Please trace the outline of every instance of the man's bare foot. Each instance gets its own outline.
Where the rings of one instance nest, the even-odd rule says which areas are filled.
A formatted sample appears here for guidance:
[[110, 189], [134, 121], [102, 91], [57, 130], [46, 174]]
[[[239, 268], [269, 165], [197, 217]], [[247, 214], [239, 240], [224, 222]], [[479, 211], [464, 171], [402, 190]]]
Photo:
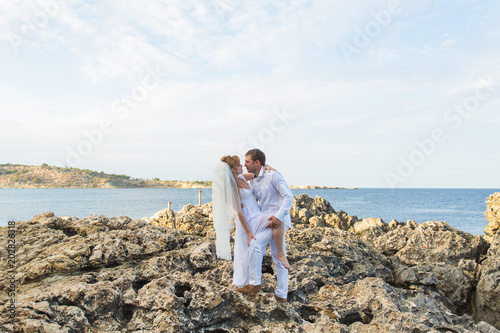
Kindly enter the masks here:
[[276, 258], [282, 263], [284, 267], [288, 270], [290, 269], [290, 265], [287, 259], [286, 255], [280, 256], [276, 255]]

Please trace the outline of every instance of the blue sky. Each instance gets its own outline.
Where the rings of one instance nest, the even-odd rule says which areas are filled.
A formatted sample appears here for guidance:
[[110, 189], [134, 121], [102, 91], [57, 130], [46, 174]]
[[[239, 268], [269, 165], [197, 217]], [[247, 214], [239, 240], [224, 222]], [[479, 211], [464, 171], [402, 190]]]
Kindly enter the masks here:
[[147, 178], [199, 180], [210, 179], [212, 168], [220, 157], [231, 153], [242, 157], [248, 148], [259, 147], [267, 154], [269, 163], [279, 169], [290, 184], [360, 187], [475, 187], [500, 188], [499, 164], [500, 46], [500, 3], [493, 1], [410, 1], [404, 0], [325, 1], [291, 0], [287, 1], [193, 0], [154, 1], [8, 0], [0, 3], [0, 86], [1, 112], [0, 117], [1, 163], [64, 165]]

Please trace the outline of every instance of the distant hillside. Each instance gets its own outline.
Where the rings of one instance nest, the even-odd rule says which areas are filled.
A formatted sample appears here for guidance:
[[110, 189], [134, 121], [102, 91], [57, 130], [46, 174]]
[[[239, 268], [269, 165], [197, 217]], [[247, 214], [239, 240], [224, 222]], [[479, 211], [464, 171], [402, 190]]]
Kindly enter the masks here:
[[101, 172], [75, 168], [49, 166], [45, 163], [40, 166], [33, 166], [6, 164], [0, 164], [0, 188], [211, 188], [211, 181], [197, 181], [159, 180], [158, 178], [148, 179], [139, 179], [124, 175], [108, 174]]

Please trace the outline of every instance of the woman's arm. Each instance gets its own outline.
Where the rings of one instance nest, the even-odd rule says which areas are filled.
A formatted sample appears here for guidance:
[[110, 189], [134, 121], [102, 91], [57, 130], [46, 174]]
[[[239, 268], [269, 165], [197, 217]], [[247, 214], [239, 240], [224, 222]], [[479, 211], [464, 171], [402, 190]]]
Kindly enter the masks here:
[[244, 173], [240, 174], [237, 178], [237, 181], [242, 180], [249, 181], [253, 179], [255, 177], [253, 173]]
[[[255, 176], [253, 173], [246, 173], [241, 175], [248, 181], [256, 177]], [[277, 171], [277, 170], [272, 167], [271, 166], [266, 164], [264, 167], [264, 172]]]
[[245, 178], [246, 181], [249, 181], [255, 177], [256, 176], [252, 173], [246, 173], [241, 175]]

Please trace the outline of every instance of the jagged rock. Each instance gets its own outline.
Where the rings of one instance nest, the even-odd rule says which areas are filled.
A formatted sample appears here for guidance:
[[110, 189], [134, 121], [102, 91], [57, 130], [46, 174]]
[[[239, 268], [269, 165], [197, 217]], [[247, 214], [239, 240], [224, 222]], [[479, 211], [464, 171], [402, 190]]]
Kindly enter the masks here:
[[[254, 295], [241, 295], [232, 285], [232, 261], [217, 259], [215, 253], [215, 235], [212, 225], [211, 204], [200, 206], [189, 205], [176, 213], [166, 210], [159, 212], [148, 221], [119, 217], [90, 216], [80, 220], [73, 217], [57, 217], [50, 213], [39, 215], [29, 221], [16, 223], [16, 328], [11, 325], [8, 316], [10, 275], [6, 260], [0, 260], [0, 331], [37, 332], [145, 332], [150, 331], [173, 332], [291, 332], [441, 332], [499, 332], [485, 321], [498, 326], [500, 243], [498, 233], [490, 249], [482, 236], [474, 236], [454, 229], [442, 222], [428, 222], [421, 225], [411, 221], [385, 223], [381, 220], [371, 218], [360, 220], [341, 211], [335, 212], [329, 203], [318, 197], [313, 199], [304, 195], [296, 198], [293, 210], [294, 227], [286, 233], [288, 259], [292, 266], [289, 276], [289, 303], [277, 303], [272, 295], [276, 287], [273, 262], [269, 254], [264, 256], [262, 290]], [[6, 239], [7, 227], [0, 229], [0, 239]], [[475, 312], [476, 322], [468, 315]], [[6, 250], [1, 248], [3, 259]]]
[[485, 216], [489, 223], [486, 227], [484, 231], [486, 235], [491, 236], [496, 234], [500, 228], [500, 192], [496, 192], [489, 197], [486, 202], [487, 206]]
[[159, 211], [149, 218], [144, 218], [145, 221], [155, 224], [163, 225], [163, 226], [171, 228], [175, 228], [175, 213], [172, 209], [168, 208]]
[[290, 211], [290, 215], [293, 223], [308, 223], [310, 218], [314, 216], [321, 218], [325, 216], [330, 214], [335, 213], [329, 202], [318, 196], [314, 198], [310, 198], [307, 194], [302, 194], [295, 197], [294, 202]]
[[325, 220], [326, 225], [336, 229], [343, 230], [348, 230], [352, 227], [351, 226], [348, 221], [347, 221], [337, 214], [333, 213], [333, 214], [328, 215]]
[[336, 212], [331, 206], [329, 202], [318, 196], [311, 198], [306, 194], [302, 194], [295, 197], [294, 202], [290, 211], [292, 222], [295, 226], [300, 228], [305, 227], [318, 227], [329, 226], [338, 229], [347, 231], [350, 230], [357, 221], [357, 216], [350, 217], [346, 212], [342, 211]]
[[476, 312], [475, 319], [486, 321], [500, 329], [500, 233], [496, 233], [493, 239], [491, 246], [488, 251], [487, 258], [481, 264], [481, 269], [479, 281], [476, 290]]
[[323, 227], [325, 226], [325, 222], [323, 218], [321, 217], [313, 216], [313, 217], [309, 219], [309, 224], [311, 228]]
[[405, 224], [400, 222], [399, 222], [395, 220], [390, 220], [392, 221], [385, 225], [385, 229], [383, 229], [387, 232], [394, 230], [400, 226], [402, 226]]
[[413, 229], [409, 226], [402, 227], [396, 228], [378, 237], [372, 241], [375, 247], [381, 251], [384, 255], [388, 256], [392, 256], [405, 247], [407, 243], [408, 239], [407, 234]]
[[467, 275], [462, 269], [453, 265], [443, 264], [437, 264], [432, 267], [432, 271], [435, 275], [438, 282], [438, 287], [441, 293], [446, 296], [445, 304], [450, 308], [454, 309], [458, 313], [471, 313], [471, 304], [470, 304], [475, 283], [475, 280]]
[[471, 305], [472, 294], [477, 281], [476, 274], [478, 264], [488, 249], [488, 244], [482, 236], [473, 236], [467, 233], [454, 229], [444, 222], [431, 221], [420, 225], [416, 225], [410, 222], [403, 226], [401, 225], [377, 238], [373, 242], [374, 246], [387, 256], [393, 259], [395, 274], [396, 285], [408, 287], [417, 286], [435, 287], [445, 297], [443, 303], [458, 313], [472, 312]]
[[306, 208], [313, 215], [319, 216], [324, 214], [327, 215], [336, 212], [332, 207], [329, 202], [325, 200], [321, 197], [317, 196], [315, 198], [311, 198], [306, 194], [302, 194], [295, 197], [293, 202], [292, 209], [301, 208], [299, 209]]
[[[21, 283], [28, 281], [35, 281], [53, 274], [61, 274], [119, 264], [129, 261], [146, 257], [172, 249], [180, 242], [185, 242], [178, 232], [165, 233], [163, 228], [157, 227], [140, 220], [132, 220], [128, 217], [110, 218], [102, 216], [90, 216], [81, 220], [60, 218], [49, 216], [38, 216], [32, 221], [16, 223], [16, 243], [21, 244], [16, 252], [17, 270], [16, 279]], [[6, 261], [1, 261], [0, 269], [7, 271]], [[0, 291], [5, 284], [5, 280], [0, 277]]]
[[[481, 331], [469, 316], [458, 316], [452, 313], [439, 302], [439, 297], [430, 293], [397, 289], [389, 285], [380, 278], [366, 278], [343, 285], [326, 285], [312, 298], [309, 305], [314, 311], [317, 317], [323, 314], [323, 319], [329, 315], [331, 322], [339, 321], [343, 325], [348, 326], [350, 332], [427, 332], [443, 330], [455, 332]], [[484, 333], [489, 329], [494, 329], [485, 324]]]
[[[289, 299], [306, 300], [311, 293], [316, 293], [323, 285], [328, 284], [352, 281], [369, 276], [382, 278], [389, 282], [393, 280], [389, 261], [377, 251], [360, 241], [356, 236], [351, 233], [330, 228], [294, 229], [287, 232], [288, 258], [293, 268], [289, 276], [289, 288], [292, 295]], [[271, 271], [270, 263], [268, 267], [264, 266], [264, 270]]]
[[353, 231], [362, 239], [366, 241], [371, 241], [384, 234], [385, 224], [382, 219], [378, 218], [365, 218], [361, 221], [355, 223], [353, 227]]
[[422, 263], [446, 263], [457, 266], [461, 259], [479, 261], [480, 257], [486, 253], [488, 244], [482, 236], [474, 236], [451, 227], [445, 222], [430, 221], [417, 226], [416, 228], [412, 225], [397, 228], [381, 236], [374, 241], [374, 246], [386, 255], [392, 256], [396, 256], [400, 262], [411, 267]]
[[395, 279], [396, 285], [407, 287], [412, 286], [418, 285], [429, 286], [438, 286], [438, 281], [436, 280], [436, 276], [432, 270], [432, 267], [425, 265], [420, 265], [412, 267], [402, 266], [396, 270], [395, 275]]
[[175, 213], [171, 210], [167, 208], [158, 212], [153, 216], [146, 220], [153, 224], [186, 231], [194, 234], [206, 236], [208, 230], [213, 226], [212, 207], [212, 203], [208, 203], [201, 206], [196, 206], [189, 204], [183, 207], [183, 209]]
[[468, 276], [460, 269], [451, 265], [437, 263], [433, 265], [424, 264], [411, 267], [403, 266], [396, 270], [395, 277], [395, 285], [413, 289], [420, 286], [429, 287], [429, 290], [438, 290], [444, 296], [443, 303], [453, 310], [457, 313], [463, 313], [470, 312], [470, 299], [472, 295], [473, 285], [473, 279]]

